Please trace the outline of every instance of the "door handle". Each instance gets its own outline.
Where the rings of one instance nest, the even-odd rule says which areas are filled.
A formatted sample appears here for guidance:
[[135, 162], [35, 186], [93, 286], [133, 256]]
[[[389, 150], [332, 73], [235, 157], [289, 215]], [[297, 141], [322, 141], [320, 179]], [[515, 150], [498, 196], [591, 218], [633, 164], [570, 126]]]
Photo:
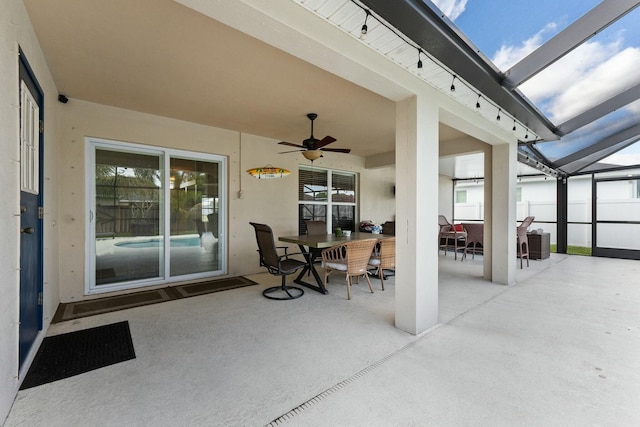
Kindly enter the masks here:
[[25, 228], [21, 228], [21, 233], [32, 234], [35, 232], [35, 228], [33, 227], [27, 227]]

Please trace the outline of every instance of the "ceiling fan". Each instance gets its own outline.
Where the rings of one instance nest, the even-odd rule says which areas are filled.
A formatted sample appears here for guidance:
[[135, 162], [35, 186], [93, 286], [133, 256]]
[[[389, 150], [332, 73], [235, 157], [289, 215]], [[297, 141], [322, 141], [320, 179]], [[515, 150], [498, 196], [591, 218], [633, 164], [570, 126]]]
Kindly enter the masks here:
[[283, 141], [278, 144], [300, 148], [296, 150], [282, 152], [279, 154], [297, 151], [302, 151], [303, 156], [309, 160], [313, 161], [323, 156], [322, 155], [322, 151], [348, 153], [352, 150], [348, 149], [336, 148], [325, 148], [325, 146], [336, 141], [336, 139], [330, 136], [326, 136], [320, 140], [314, 137], [313, 132], [313, 125], [314, 121], [317, 117], [317, 113], [310, 113], [306, 115], [311, 121], [311, 134], [309, 138], [305, 139], [301, 145]]

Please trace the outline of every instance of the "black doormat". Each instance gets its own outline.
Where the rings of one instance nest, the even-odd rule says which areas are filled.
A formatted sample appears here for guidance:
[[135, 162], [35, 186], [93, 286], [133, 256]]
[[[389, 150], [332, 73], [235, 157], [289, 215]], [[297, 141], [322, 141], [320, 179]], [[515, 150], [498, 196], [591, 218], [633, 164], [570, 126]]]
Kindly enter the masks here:
[[256, 285], [257, 283], [242, 276], [229, 278], [182, 284], [151, 290], [110, 297], [105, 297], [91, 300], [68, 303], [60, 303], [51, 323], [57, 323], [65, 321], [130, 308], [169, 301], [177, 299], [191, 297], [243, 287]]
[[70, 377], [90, 371], [135, 358], [135, 353], [131, 337], [128, 321], [116, 323], [44, 338], [31, 366], [20, 388], [22, 390]]

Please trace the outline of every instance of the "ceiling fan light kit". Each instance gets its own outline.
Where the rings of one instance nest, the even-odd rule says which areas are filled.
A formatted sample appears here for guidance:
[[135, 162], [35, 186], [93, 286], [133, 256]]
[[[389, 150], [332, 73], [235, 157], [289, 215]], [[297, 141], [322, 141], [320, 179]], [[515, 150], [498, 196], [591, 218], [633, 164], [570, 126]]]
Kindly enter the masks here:
[[322, 152], [319, 150], [305, 150], [307, 151], [302, 151], [302, 155], [308, 160], [312, 161], [316, 160], [321, 157], [322, 157]]
[[[311, 132], [310, 137], [304, 140], [301, 145], [283, 141], [278, 144], [295, 147], [299, 149], [294, 151], [301, 151], [304, 157], [309, 160], [312, 161], [316, 160], [322, 156], [322, 151], [349, 153], [351, 149], [331, 148], [323, 148], [327, 145], [337, 140], [329, 135], [320, 140], [314, 137], [313, 132], [314, 120], [319, 116], [315, 113], [308, 113], [307, 116], [311, 122]], [[289, 151], [285, 152], [279, 154], [291, 152]]]

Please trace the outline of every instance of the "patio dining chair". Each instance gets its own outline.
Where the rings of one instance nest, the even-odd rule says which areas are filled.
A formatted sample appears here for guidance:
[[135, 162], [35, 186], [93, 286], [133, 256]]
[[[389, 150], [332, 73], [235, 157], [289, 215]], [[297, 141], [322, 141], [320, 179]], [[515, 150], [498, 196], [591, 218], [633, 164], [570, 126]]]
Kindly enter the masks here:
[[326, 288], [328, 277], [333, 271], [345, 272], [348, 298], [351, 299], [351, 286], [353, 277], [357, 277], [364, 276], [368, 283], [371, 293], [374, 293], [371, 282], [368, 276], [367, 267], [377, 239], [367, 239], [363, 240], [350, 241], [345, 243], [327, 248], [322, 251], [322, 265], [324, 269], [324, 284]]
[[263, 295], [267, 298], [277, 300], [286, 300], [299, 298], [304, 294], [304, 290], [297, 287], [286, 285], [286, 276], [292, 274], [306, 266], [308, 262], [290, 258], [289, 257], [293, 255], [298, 255], [302, 253], [285, 253], [282, 255], [278, 254], [272, 229], [268, 225], [250, 222], [254, 228], [259, 252], [261, 265], [267, 268], [268, 272], [273, 275], [277, 275], [281, 276], [281, 286], [269, 287], [263, 291]]
[[384, 270], [395, 270], [395, 237], [391, 238], [380, 239], [375, 246], [374, 250], [369, 260], [369, 265], [376, 268], [375, 272], [381, 282], [381, 287], [384, 291]]
[[[307, 235], [327, 235], [327, 226], [325, 221], [305, 220], [305, 223], [307, 231]], [[310, 247], [309, 250], [313, 259], [315, 264], [321, 263], [321, 249], [312, 247]]]
[[529, 246], [528, 241], [527, 230], [535, 218], [534, 216], [527, 216], [517, 228], [517, 253], [520, 260], [520, 268], [523, 269], [523, 258], [527, 258], [527, 267], [529, 267]]
[[327, 231], [326, 221], [306, 220], [305, 219], [305, 223], [307, 231], [307, 235], [324, 235], [328, 234]]
[[448, 248], [453, 248], [454, 252], [454, 259], [457, 259], [457, 254], [458, 248], [462, 249], [465, 247], [466, 237], [466, 233], [461, 225], [457, 227], [450, 223], [444, 215], [439, 215], [438, 218], [439, 233], [438, 238], [439, 250], [442, 249], [446, 257]]
[[467, 233], [467, 238], [465, 244], [463, 259], [465, 259], [467, 255], [467, 252], [472, 252], [473, 258], [475, 260], [475, 255], [478, 251], [483, 255], [483, 242], [484, 224], [480, 223], [462, 223], [463, 227]]

